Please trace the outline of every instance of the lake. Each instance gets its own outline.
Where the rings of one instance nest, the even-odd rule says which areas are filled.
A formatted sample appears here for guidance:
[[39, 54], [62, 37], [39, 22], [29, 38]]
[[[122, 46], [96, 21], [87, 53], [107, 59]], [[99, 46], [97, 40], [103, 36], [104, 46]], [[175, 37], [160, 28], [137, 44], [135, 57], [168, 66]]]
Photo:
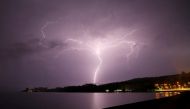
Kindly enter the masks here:
[[20, 93], [0, 94], [0, 109], [98, 109], [119, 105], [132, 103], [142, 101], [153, 99], [155, 99], [158, 94], [152, 93], [104, 93], [25, 93], [20, 92]]

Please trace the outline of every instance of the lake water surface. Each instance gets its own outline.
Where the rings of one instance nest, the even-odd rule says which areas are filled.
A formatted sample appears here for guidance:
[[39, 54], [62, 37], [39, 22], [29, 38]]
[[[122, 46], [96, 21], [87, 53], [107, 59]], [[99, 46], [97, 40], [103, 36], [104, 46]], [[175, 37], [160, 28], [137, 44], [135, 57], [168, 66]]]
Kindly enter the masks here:
[[108, 107], [125, 104], [154, 99], [155, 99], [155, 93], [13, 93], [9, 94], [0, 94], [0, 109], [99, 109], [103, 108]]

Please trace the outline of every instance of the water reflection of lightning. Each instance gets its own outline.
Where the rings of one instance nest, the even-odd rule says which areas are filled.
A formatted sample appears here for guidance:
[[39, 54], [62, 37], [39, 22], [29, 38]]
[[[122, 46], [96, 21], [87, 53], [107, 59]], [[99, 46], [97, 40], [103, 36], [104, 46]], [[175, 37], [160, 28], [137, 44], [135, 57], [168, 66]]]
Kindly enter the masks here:
[[[103, 60], [101, 56], [102, 52], [106, 49], [110, 49], [119, 47], [123, 45], [128, 47], [129, 49], [126, 54], [126, 58], [129, 59], [129, 57], [133, 54], [136, 44], [136, 42], [134, 41], [129, 41], [124, 38], [128, 35], [124, 35], [126, 36], [115, 39], [110, 39], [108, 38], [104, 39], [92, 40], [82, 41], [78, 39], [73, 38], [69, 38], [65, 40], [64, 39], [64, 43], [68, 44], [69, 45], [65, 51], [68, 50], [80, 50], [78, 51], [86, 50], [92, 53], [96, 56], [98, 60], [98, 64], [95, 70], [93, 78], [93, 83], [96, 83], [98, 73], [100, 72], [100, 69], [103, 62]], [[42, 25], [41, 32], [42, 36], [42, 40], [40, 40], [40, 44], [44, 44], [41, 42], [46, 38], [45, 29], [49, 25], [57, 22], [47, 22], [43, 27]]]

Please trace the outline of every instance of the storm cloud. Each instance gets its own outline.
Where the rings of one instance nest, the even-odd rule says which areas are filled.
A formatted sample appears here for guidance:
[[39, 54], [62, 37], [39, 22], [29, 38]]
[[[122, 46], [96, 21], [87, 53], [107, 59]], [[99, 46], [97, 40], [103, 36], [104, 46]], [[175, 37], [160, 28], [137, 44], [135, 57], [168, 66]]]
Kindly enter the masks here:
[[[138, 77], [167, 75], [179, 73], [182, 71], [190, 72], [190, 63], [189, 57], [190, 55], [190, 36], [190, 15], [189, 11], [190, 3], [188, 0], [100, 0], [32, 0], [28, 1], [24, 0], [19, 0], [15, 1], [9, 0], [1, 0], [0, 5], [0, 14], [1, 12], [0, 22], [0, 87], [5, 90], [19, 90], [28, 87], [44, 86], [51, 87], [82, 84], [92, 82], [92, 73], [97, 65], [97, 60], [94, 55], [86, 51], [77, 51], [77, 50], [66, 52], [63, 51], [70, 47], [70, 43], [65, 43], [66, 38], [74, 38], [86, 41], [100, 39], [113, 38], [113, 39], [134, 31], [134, 32], [126, 37], [127, 40], [131, 40], [137, 42], [138, 51], [127, 61], [122, 57], [118, 57], [124, 52], [120, 51], [116, 53], [108, 51], [103, 56], [104, 60], [104, 64], [102, 65], [101, 72], [98, 76], [98, 83], [103, 83], [126, 80]], [[44, 39], [42, 32], [42, 27], [46, 36]], [[43, 28], [48, 22], [53, 22], [44, 28]]]

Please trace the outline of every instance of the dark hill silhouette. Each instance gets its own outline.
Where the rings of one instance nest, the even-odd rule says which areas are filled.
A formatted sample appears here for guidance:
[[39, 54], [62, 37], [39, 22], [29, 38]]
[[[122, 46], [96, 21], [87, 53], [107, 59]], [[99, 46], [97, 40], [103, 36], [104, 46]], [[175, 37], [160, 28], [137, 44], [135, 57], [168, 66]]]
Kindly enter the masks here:
[[41, 87], [39, 88], [29, 89], [23, 90], [26, 92], [63, 92], [121, 92], [134, 91], [136, 92], [153, 91], [158, 87], [155, 87], [155, 84], [166, 84], [164, 83], [175, 85], [176, 83], [177, 82], [182, 84], [186, 84], [188, 83], [190, 88], [190, 73], [186, 73], [182, 72], [184, 73], [174, 75], [170, 75], [157, 77], [152, 77], [138, 78], [125, 81], [119, 82], [110, 83], [106, 84], [99, 85], [91, 84], [87, 84], [80, 86], [74, 86], [60, 87], [49, 89]]

